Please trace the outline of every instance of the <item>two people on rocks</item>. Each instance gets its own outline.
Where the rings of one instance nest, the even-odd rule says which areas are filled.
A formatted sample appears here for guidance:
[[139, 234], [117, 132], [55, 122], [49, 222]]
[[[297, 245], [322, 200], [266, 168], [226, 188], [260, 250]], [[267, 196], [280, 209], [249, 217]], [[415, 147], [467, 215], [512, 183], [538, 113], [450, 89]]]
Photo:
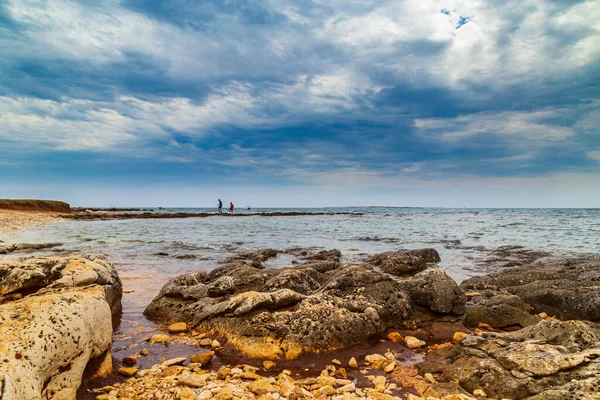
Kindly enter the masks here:
[[[218, 199], [218, 213], [221, 214], [222, 214], [222, 209], [223, 205], [221, 199]], [[234, 205], [231, 201], [230, 204], [228, 213], [233, 215]]]

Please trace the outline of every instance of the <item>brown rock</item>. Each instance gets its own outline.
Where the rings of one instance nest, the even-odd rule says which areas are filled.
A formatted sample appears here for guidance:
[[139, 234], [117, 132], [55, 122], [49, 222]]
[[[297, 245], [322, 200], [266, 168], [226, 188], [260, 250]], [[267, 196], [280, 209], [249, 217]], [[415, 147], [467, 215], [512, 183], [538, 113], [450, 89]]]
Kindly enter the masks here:
[[135, 376], [138, 371], [138, 369], [134, 367], [122, 367], [118, 369], [118, 373], [122, 375], [127, 377], [131, 377]]
[[212, 359], [214, 355], [214, 352], [210, 351], [207, 352], [199, 354], [195, 354], [190, 357], [190, 362], [193, 363], [198, 363], [202, 366], [204, 366], [208, 364]]
[[184, 322], [178, 322], [169, 326], [168, 329], [169, 333], [174, 334], [183, 333], [187, 331], [187, 324]]
[[387, 335], [388, 340], [392, 342], [398, 343], [402, 343], [404, 342], [404, 338], [400, 333], [396, 332], [391, 332], [391, 333]]
[[406, 346], [412, 349], [420, 347], [421, 347], [427, 344], [423, 341], [412, 336], [406, 336], [405, 338]]
[[126, 364], [130, 365], [134, 365], [136, 364], [138, 355], [136, 354], [132, 354], [134, 355], [130, 355], [123, 358], [123, 363]]
[[151, 343], [156, 344], [161, 344], [168, 345], [171, 341], [171, 340], [170, 336], [163, 334], [156, 334], [151, 337]]

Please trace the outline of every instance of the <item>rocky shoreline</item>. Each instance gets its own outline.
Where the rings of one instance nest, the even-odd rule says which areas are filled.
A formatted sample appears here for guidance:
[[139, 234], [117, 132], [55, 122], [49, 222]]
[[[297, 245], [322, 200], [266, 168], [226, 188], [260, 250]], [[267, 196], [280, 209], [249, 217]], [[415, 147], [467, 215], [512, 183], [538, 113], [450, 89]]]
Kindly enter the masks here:
[[[457, 283], [435, 264], [441, 260], [434, 249], [392, 251], [364, 257], [364, 261], [345, 265], [338, 250], [314, 252], [298, 249], [296, 264], [276, 270], [263, 265], [280, 252], [270, 249], [240, 252], [209, 272], [201, 271], [172, 278], [146, 308], [145, 314], [163, 326], [163, 331], [145, 337], [143, 332], [129, 341], [127, 355], [112, 360], [112, 330], [118, 324], [122, 286], [115, 268], [102, 256], [36, 257], [0, 262], [0, 309], [2, 336], [16, 338], [1, 346], [0, 389], [1, 399], [73, 398], [83, 379], [77, 397], [104, 399], [304, 399], [528, 399], [600, 399], [600, 277], [600, 256], [556, 257], [515, 247], [499, 249], [493, 259], [501, 271]], [[37, 245], [9, 246], [15, 253]]]

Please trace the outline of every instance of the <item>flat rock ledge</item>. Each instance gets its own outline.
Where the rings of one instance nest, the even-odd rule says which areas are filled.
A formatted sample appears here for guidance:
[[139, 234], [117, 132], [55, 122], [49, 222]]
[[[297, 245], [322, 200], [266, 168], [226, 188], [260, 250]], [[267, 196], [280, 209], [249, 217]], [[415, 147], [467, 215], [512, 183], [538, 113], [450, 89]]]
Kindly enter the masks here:
[[427, 355], [427, 360], [416, 365], [421, 374], [431, 374], [433, 379], [441, 386], [452, 383], [458, 383], [461, 388], [471, 393], [481, 389], [491, 399], [565, 400], [586, 399], [600, 399], [600, 325], [591, 322], [577, 321], [544, 320], [519, 331], [510, 333], [485, 332], [466, 336], [456, 346], [449, 346], [433, 351]]
[[335, 250], [306, 255], [303, 264], [288, 268], [278, 269], [264, 268], [260, 262], [273, 256], [273, 251], [261, 250], [255, 254], [243, 253], [210, 272], [200, 272], [182, 275], [169, 281], [145, 311], [145, 315], [155, 320], [165, 322], [186, 322], [191, 328], [212, 333], [223, 337], [245, 355], [256, 358], [276, 359], [280, 357], [294, 359], [304, 352], [318, 352], [351, 346], [383, 332], [391, 326], [409, 318], [417, 307], [439, 314], [463, 314], [466, 298], [463, 292], [453, 280], [440, 269], [426, 270], [406, 278], [406, 268], [399, 267], [402, 263], [426, 265], [440, 259], [433, 248], [415, 251], [386, 253], [383, 263], [393, 264], [402, 279], [380, 270], [371, 259], [360, 265], [340, 264], [341, 253]]
[[74, 399], [85, 369], [94, 376], [106, 376], [112, 372], [111, 348], [114, 317], [120, 312], [122, 288], [120, 279], [113, 265], [104, 257], [92, 253], [75, 257], [33, 258], [22, 261], [0, 261], [0, 360], [0, 398], [4, 400]]

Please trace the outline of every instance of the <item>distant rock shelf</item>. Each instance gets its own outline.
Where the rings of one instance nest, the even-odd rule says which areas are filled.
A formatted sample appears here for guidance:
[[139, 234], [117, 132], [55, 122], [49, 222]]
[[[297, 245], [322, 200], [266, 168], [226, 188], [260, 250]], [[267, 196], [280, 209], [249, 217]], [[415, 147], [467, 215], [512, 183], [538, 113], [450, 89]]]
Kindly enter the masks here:
[[90, 210], [90, 211], [66, 214], [60, 217], [75, 220], [110, 220], [133, 219], [161, 219], [184, 218], [226, 217], [239, 217], [260, 216], [267, 217], [290, 216], [314, 216], [337, 215], [363, 215], [363, 213], [353, 212], [268, 212], [246, 213], [229, 214], [205, 213], [174, 212], [176, 213], [161, 212], [97, 212]]
[[61, 201], [26, 199], [0, 199], [0, 209], [8, 210], [27, 211], [37, 211], [69, 213], [71, 212], [71, 208], [69, 204]]

